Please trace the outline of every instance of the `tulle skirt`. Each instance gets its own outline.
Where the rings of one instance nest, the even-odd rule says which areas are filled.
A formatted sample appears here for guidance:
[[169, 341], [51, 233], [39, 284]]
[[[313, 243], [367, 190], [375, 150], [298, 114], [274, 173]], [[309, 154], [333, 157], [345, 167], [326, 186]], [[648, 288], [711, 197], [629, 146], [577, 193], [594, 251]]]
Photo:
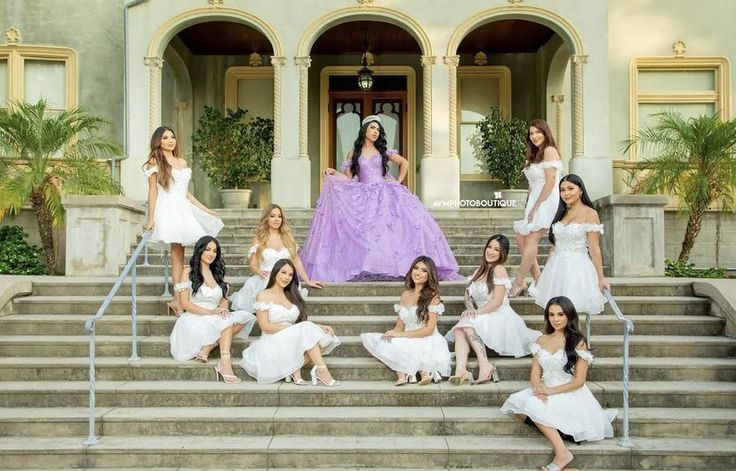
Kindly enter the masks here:
[[235, 324], [241, 324], [245, 326], [234, 337], [246, 339], [253, 327], [256, 319], [252, 313], [243, 311], [233, 311], [231, 317], [224, 319], [217, 315], [200, 315], [184, 312], [177, 320], [170, 336], [170, 352], [173, 358], [178, 361], [185, 361], [193, 359], [202, 347], [206, 345], [211, 345], [218, 340], [222, 331]]
[[455, 329], [466, 327], [472, 327], [486, 346], [496, 352], [501, 356], [507, 356], [522, 357], [530, 354], [529, 346], [540, 336], [541, 332], [529, 329], [521, 318], [510, 306], [502, 305], [494, 312], [477, 316], [473, 318], [462, 318], [445, 336], [450, 343], [455, 341]]
[[[258, 293], [266, 288], [268, 280], [268, 277], [250, 276], [245, 282], [242, 288], [231, 296], [230, 297], [233, 309], [242, 310], [250, 312], [256, 311], [253, 307]], [[300, 286], [299, 290], [303, 299], [306, 299], [308, 295], [308, 290], [302, 286]]]
[[566, 296], [572, 301], [577, 311], [592, 314], [598, 314], [603, 311], [606, 300], [599, 287], [597, 273], [590, 257], [586, 253], [567, 252], [557, 249], [549, 258], [540, 277], [539, 282], [529, 287], [529, 293], [535, 300], [536, 304], [544, 308], [550, 298], [558, 296]]
[[194, 205], [184, 195], [170, 194], [159, 190], [154, 215], [154, 228], [151, 243], [159, 246], [172, 243], [178, 243], [182, 245], [192, 245], [203, 236], [209, 235], [215, 238], [224, 225], [218, 217], [210, 215]]
[[263, 333], [259, 339], [251, 343], [243, 353], [243, 358], [240, 363], [241, 367], [252, 377], [262, 384], [272, 383], [281, 380], [301, 367], [304, 363], [304, 353], [318, 344], [321, 348], [323, 356], [328, 354], [342, 342], [335, 336], [325, 333], [323, 329], [311, 321], [305, 321], [290, 326], [274, 334]]
[[394, 338], [389, 341], [384, 341], [382, 333], [363, 333], [361, 337], [364, 347], [375, 357], [395, 371], [414, 376], [419, 371], [437, 372], [443, 376], [449, 376], [451, 372], [451, 357], [447, 342], [444, 337], [436, 331], [430, 336], [418, 338]]
[[528, 217], [531, 210], [542, 192], [540, 187], [538, 191], [534, 190], [530, 191], [529, 197], [525, 208], [524, 219], [515, 221], [513, 225], [514, 232], [521, 235], [526, 235], [544, 229], [550, 228], [557, 211], [559, 203], [559, 192], [552, 191], [548, 197], [540, 205], [532, 221], [528, 221]]
[[524, 414], [536, 423], [557, 429], [563, 433], [572, 436], [576, 442], [600, 440], [614, 436], [612, 422], [618, 412], [614, 409], [603, 409], [590, 391], [586, 384], [580, 388], [566, 393], [550, 395], [546, 403], [535, 396], [531, 388], [524, 389], [511, 395], [500, 408], [502, 412], [509, 415]]

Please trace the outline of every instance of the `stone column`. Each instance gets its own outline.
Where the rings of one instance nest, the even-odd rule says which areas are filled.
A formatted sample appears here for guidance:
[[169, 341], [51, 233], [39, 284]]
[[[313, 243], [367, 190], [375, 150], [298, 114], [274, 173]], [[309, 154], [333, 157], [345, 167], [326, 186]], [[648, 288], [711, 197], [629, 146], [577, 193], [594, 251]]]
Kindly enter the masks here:
[[460, 57], [456, 55], [457, 56], [447, 56], [443, 59], [448, 66], [449, 90], [449, 111], [449, 127], [448, 131], [449, 141], [449, 158], [458, 158], [457, 143], [457, 69]]
[[421, 59], [421, 64], [423, 68], [423, 153], [422, 158], [432, 158], [432, 68], [436, 61], [434, 56], [423, 55]]
[[563, 149], [563, 105], [565, 96], [561, 94], [551, 95], [551, 100], [555, 105], [555, 121], [556, 133], [555, 137], [558, 149]]
[[144, 61], [149, 70], [149, 135], [153, 134], [156, 128], [160, 127], [161, 115], [162, 76], [163, 59], [159, 57], [146, 57]]
[[308, 69], [311, 64], [311, 57], [298, 57], [294, 59], [299, 69], [299, 153], [299, 157], [308, 159], [308, 73]]
[[280, 158], [282, 153], [281, 148], [281, 142], [282, 138], [281, 133], [282, 96], [283, 66], [286, 66], [286, 57], [278, 57], [274, 56], [270, 58], [273, 69], [274, 79], [273, 102], [274, 108], [273, 112], [274, 118], [274, 141], [273, 158], [276, 159]]
[[186, 115], [186, 111], [188, 107], [188, 102], [178, 102], [176, 105], [176, 112], [177, 126], [176, 130], [178, 147], [179, 147], [180, 156], [187, 158], [188, 153], [188, 148], [185, 143], [186, 139], [185, 122]]
[[572, 70], [573, 90], [573, 105], [572, 109], [573, 135], [572, 149], [573, 157], [583, 157], [585, 152], [584, 143], [584, 130], [583, 95], [584, 91], [583, 80], [583, 74], [584, 66], [587, 61], [587, 55], [573, 55], [571, 59], [573, 66]]

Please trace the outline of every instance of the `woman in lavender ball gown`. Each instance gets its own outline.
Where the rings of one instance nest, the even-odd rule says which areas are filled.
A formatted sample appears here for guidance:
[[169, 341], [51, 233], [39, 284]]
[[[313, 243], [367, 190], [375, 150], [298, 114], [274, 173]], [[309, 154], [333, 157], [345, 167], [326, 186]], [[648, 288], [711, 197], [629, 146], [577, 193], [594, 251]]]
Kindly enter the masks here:
[[[328, 168], [325, 172], [323, 186], [301, 255], [305, 269], [310, 278], [334, 282], [357, 281], [402, 280], [406, 269], [417, 256], [426, 255], [435, 260], [440, 280], [460, 280], [457, 263], [442, 230], [421, 201], [400, 183], [408, 173], [409, 162], [392, 149], [387, 149], [385, 132], [377, 115], [364, 118], [353, 148], [342, 166], [344, 175]], [[398, 180], [393, 179], [388, 172], [389, 160], [399, 166]]]

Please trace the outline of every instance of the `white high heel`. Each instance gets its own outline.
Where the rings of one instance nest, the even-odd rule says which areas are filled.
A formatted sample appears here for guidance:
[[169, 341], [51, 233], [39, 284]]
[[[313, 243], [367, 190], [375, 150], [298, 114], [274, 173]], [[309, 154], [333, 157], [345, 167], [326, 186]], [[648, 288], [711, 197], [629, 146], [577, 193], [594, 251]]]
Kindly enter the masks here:
[[284, 378], [286, 383], [291, 383], [293, 382], [294, 384], [299, 386], [303, 386], [308, 384], [303, 378], [299, 378], [297, 379], [292, 375], [294, 374], [289, 374]]
[[310, 372], [311, 379], [312, 385], [316, 386], [320, 381], [324, 386], [330, 387], [334, 387], [340, 385], [340, 382], [333, 378], [331, 382], [328, 383], [316, 374], [317, 369], [327, 369], [327, 365], [315, 365]]

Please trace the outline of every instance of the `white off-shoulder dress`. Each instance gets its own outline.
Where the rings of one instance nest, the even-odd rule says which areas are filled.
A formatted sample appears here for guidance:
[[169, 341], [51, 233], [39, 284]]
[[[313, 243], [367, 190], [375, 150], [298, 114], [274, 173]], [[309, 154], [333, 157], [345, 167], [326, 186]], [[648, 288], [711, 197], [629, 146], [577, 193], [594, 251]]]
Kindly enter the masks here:
[[[254, 305], [258, 293], [266, 288], [268, 281], [268, 276], [263, 278], [254, 275], [248, 278], [241, 289], [237, 292], [230, 296], [233, 309], [245, 310], [250, 312], [254, 312]], [[290, 253], [287, 247], [283, 247], [277, 250], [272, 248], [266, 247], [262, 252], [259, 268], [265, 272], [270, 273], [277, 261], [281, 259], [290, 259]], [[248, 250], [248, 258], [257, 252], [259, 245], [255, 244]], [[302, 298], [306, 299], [308, 295], [308, 290], [300, 285], [299, 290]]]
[[[554, 428], [567, 435], [572, 436], [576, 442], [600, 440], [614, 435], [612, 424], [617, 412], [615, 409], [603, 409], [587, 386], [583, 386], [572, 391], [548, 396], [548, 401], [544, 402], [533, 394], [533, 388], [528, 388], [512, 394], [501, 407], [502, 412], [509, 415], [522, 414], [530, 418], [533, 422]], [[535, 342], [531, 347], [531, 351], [536, 357], [543, 371], [542, 382], [546, 387], [555, 387], [571, 382], [574, 376], [564, 371], [564, 367], [567, 362], [567, 356], [563, 348], [551, 354]], [[587, 350], [575, 350], [580, 357], [590, 365], [593, 361], [593, 355]]]
[[318, 325], [310, 321], [295, 323], [299, 315], [299, 308], [295, 305], [288, 307], [270, 302], [257, 302], [253, 305], [256, 311], [267, 311], [270, 323], [289, 326], [273, 334], [263, 333], [259, 339], [251, 343], [243, 353], [243, 358], [240, 363], [241, 367], [252, 377], [262, 384], [272, 383], [283, 379], [303, 365], [305, 352], [319, 344], [323, 355], [327, 355], [341, 343], [337, 337], [327, 333]]
[[[513, 223], [514, 232], [521, 235], [526, 235], [550, 227], [555, 216], [560, 202], [559, 183], [562, 176], [563, 163], [559, 160], [537, 162], [530, 165], [523, 170], [529, 184], [529, 194], [526, 206], [523, 220], [518, 220]], [[528, 220], [529, 213], [540, 197], [546, 180], [546, 169], [553, 167], [556, 171], [555, 181], [552, 190], [548, 196], [539, 206], [532, 221]]]
[[538, 283], [530, 285], [529, 294], [534, 298], [537, 305], [544, 307], [552, 297], [561, 296], [566, 296], [572, 301], [577, 311], [594, 315], [603, 311], [606, 300], [599, 287], [597, 273], [588, 252], [587, 237], [588, 232], [598, 232], [603, 235], [604, 230], [602, 224], [587, 224], [573, 223], [565, 225], [558, 221], [552, 228], [556, 240], [554, 249], [545, 265]]
[[[389, 341], [383, 340], [383, 333], [365, 333], [361, 335], [364, 347], [374, 356], [393, 370], [410, 375], [415, 375], [418, 371], [436, 372], [443, 376], [449, 376], [451, 369], [451, 357], [447, 342], [435, 327], [434, 332], [429, 336], [417, 338], [394, 338]], [[421, 322], [417, 315], [418, 306], [407, 307], [397, 303], [393, 308], [403, 323], [405, 332], [417, 330], [426, 326], [426, 322]], [[445, 309], [442, 303], [440, 304], [428, 306], [429, 312], [442, 315]]]
[[[497, 286], [503, 286], [505, 290], [502, 303], [496, 310], [490, 313], [478, 315], [472, 318], [462, 318], [445, 336], [449, 342], [455, 342], [455, 330], [459, 328], [470, 327], [479, 335], [486, 346], [502, 356], [508, 356], [521, 357], [530, 354], [530, 346], [542, 333], [528, 328], [521, 317], [511, 308], [507, 294], [512, 285], [509, 278], [494, 278], [493, 283]], [[491, 301], [492, 295], [488, 290], [485, 280], [481, 280], [468, 284], [468, 292], [479, 310]]]
[[[185, 361], [193, 359], [202, 347], [206, 345], [211, 345], [218, 340], [222, 331], [235, 324], [241, 324], [245, 326], [236, 334], [237, 338], [247, 339], [256, 319], [253, 314], [245, 311], [232, 311], [230, 317], [224, 318], [218, 315], [202, 315], [184, 312], [177, 320], [170, 336], [170, 352], [173, 358], [178, 361]], [[190, 299], [193, 304], [206, 309], [214, 309], [218, 307], [223, 295], [222, 290], [218, 284], [213, 287], [202, 284], [197, 292], [191, 295]], [[175, 290], [179, 292], [192, 289], [191, 280], [175, 285]]]
[[[188, 187], [192, 175], [191, 168], [176, 169], [172, 167], [171, 172], [172, 180], [167, 191], [158, 183], [157, 188], [157, 195], [154, 213], [154, 228], [150, 243], [158, 245], [176, 243], [183, 245], [192, 245], [205, 235], [216, 236], [224, 226], [223, 222], [217, 217], [207, 213], [189, 201], [187, 197]], [[143, 171], [146, 177], [158, 172], [158, 168], [154, 165]]]

